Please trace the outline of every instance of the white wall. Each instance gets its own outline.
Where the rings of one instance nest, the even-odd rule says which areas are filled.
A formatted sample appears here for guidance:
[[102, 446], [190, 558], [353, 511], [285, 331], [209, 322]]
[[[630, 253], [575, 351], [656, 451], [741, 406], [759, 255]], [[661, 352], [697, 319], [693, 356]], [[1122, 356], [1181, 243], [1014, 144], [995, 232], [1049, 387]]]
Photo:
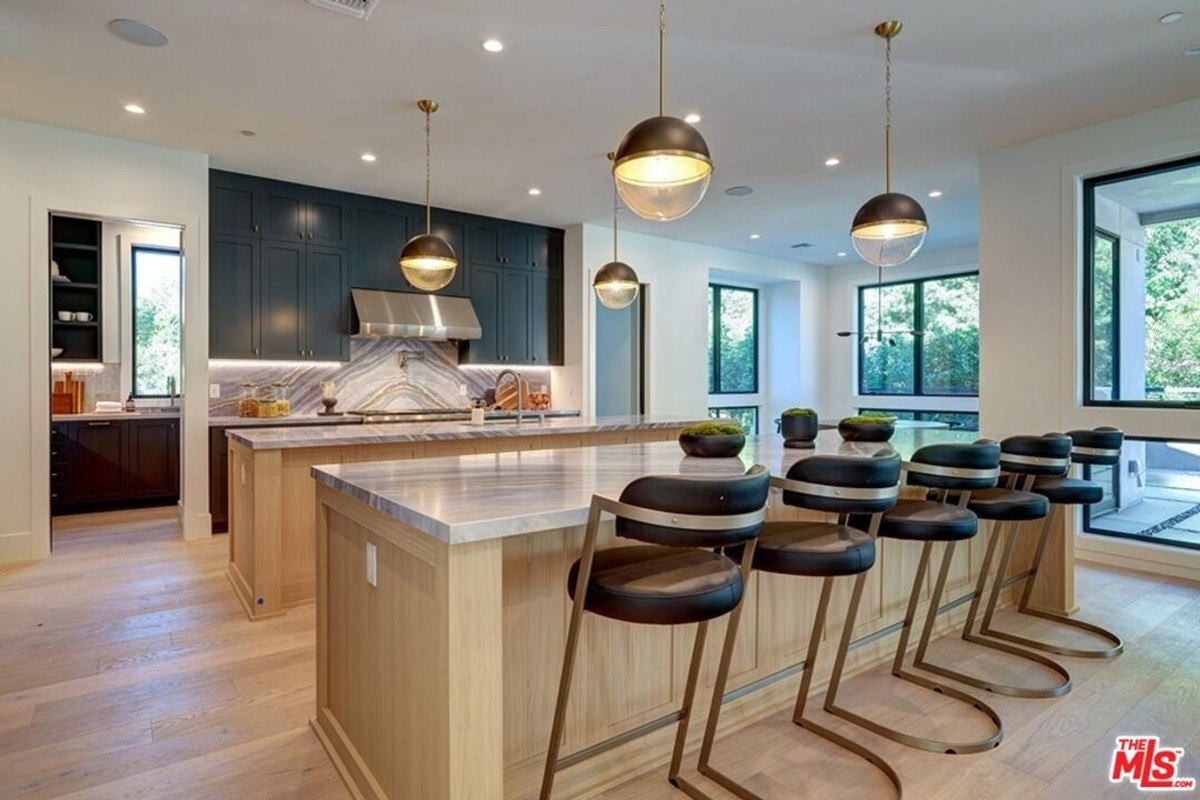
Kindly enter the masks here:
[[207, 507], [207, 269], [207, 156], [0, 118], [0, 267], [5, 279], [5, 291], [0, 294], [0, 362], [6, 366], [6, 391], [0, 393], [0, 449], [5, 455], [0, 492], [0, 563], [45, 557], [49, 547], [48, 507], [49, 372], [48, 289], [48, 214], [50, 210], [120, 219], [137, 219], [185, 226], [185, 323], [183, 517], [185, 536], [196, 537], [209, 534]]
[[[862, 330], [857, 315], [858, 287], [877, 284], [878, 268], [855, 259], [846, 263], [829, 267], [826, 292], [828, 339], [825, 367], [825, 386], [820, 413], [823, 418], [834, 418], [856, 413], [860, 407], [931, 410], [978, 411], [979, 399], [974, 397], [861, 396], [857, 388], [858, 347], [856, 337], [841, 338], [835, 335], [838, 330]], [[921, 252], [905, 265], [883, 269], [883, 280], [887, 282], [975, 271], [978, 267], [978, 250], [974, 245]]]
[[981, 216], [980, 239], [981, 293], [981, 425], [993, 433], [1038, 432], [1113, 424], [1135, 436], [1200, 437], [1200, 412], [1182, 410], [1082, 407], [1080, 347], [1082, 321], [1080, 291], [1082, 269], [1081, 184], [1088, 177], [1170, 160], [1200, 152], [1200, 98], [1017, 145], [986, 155], [981, 162]]
[[[768, 357], [772, 347], [791, 348], [791, 359], [776, 350], [776, 364], [794, 366], [797, 395], [789, 404], [814, 405], [820, 395], [825, 268], [805, 264], [634, 233], [621, 234], [620, 258], [636, 270], [642, 282], [649, 285], [646, 335], [647, 413], [703, 417], [707, 412], [707, 289], [711, 271], [727, 276], [735, 273], [750, 285], [795, 284], [794, 305], [800, 313], [799, 331], [792, 342], [771, 344], [770, 330], [763, 328]], [[612, 259], [612, 228], [582, 224], [567, 229], [565, 263], [565, 367], [555, 371], [555, 405], [580, 407], [588, 414], [594, 409], [595, 319], [591, 281], [595, 271]], [[763, 410], [763, 431], [767, 430], [768, 410]]]

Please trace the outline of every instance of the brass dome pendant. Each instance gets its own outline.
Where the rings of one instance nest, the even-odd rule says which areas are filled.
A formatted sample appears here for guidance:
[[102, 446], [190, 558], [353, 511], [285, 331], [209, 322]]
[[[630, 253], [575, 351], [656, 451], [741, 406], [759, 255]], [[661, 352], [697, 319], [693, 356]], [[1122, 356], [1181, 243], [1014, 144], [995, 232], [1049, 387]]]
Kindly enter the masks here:
[[440, 108], [436, 101], [425, 99], [418, 102], [418, 108], [425, 114], [426, 152], [426, 231], [411, 238], [404, 245], [399, 260], [399, 265], [406, 280], [417, 290], [432, 292], [442, 289], [453, 280], [459, 262], [451, 245], [443, 238], [432, 233], [431, 226], [431, 133], [430, 116]]
[[620, 197], [631, 210], [644, 219], [661, 222], [668, 222], [684, 217], [698, 206], [707, 192], [713, 169], [711, 157], [705, 140], [696, 128], [683, 120], [664, 114], [665, 88], [665, 37], [666, 33], [665, 0], [659, 0], [659, 114], [635, 125], [624, 137], [614, 154], [613, 167], [614, 181]]
[[891, 190], [891, 139], [892, 117], [891, 76], [891, 41], [902, 29], [901, 21], [893, 20], [879, 24], [874, 32], [886, 41], [885, 176], [885, 192], [872, 198], [859, 209], [852, 223], [851, 236], [855, 250], [867, 262], [880, 267], [901, 265], [915, 256], [923, 244], [928, 228], [926, 213], [918, 201], [911, 197]]
[[633, 268], [618, 259], [618, 229], [617, 218], [619, 203], [614, 192], [613, 225], [613, 260], [598, 270], [593, 281], [593, 289], [598, 300], [604, 307], [617, 310], [627, 308], [637, 298], [640, 287], [639, 279]]

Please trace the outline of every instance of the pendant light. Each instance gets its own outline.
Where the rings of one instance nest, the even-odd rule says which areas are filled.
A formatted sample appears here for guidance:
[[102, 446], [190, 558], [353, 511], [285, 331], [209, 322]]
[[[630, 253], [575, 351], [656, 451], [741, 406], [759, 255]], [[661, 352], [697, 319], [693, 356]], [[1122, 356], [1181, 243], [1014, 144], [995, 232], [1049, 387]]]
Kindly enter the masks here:
[[636, 272], [627, 264], [618, 260], [618, 219], [619, 203], [616, 191], [614, 189], [613, 228], [613, 260], [602, 267], [594, 277], [593, 288], [597, 298], [604, 307], [612, 309], [623, 309], [631, 305], [638, 295], [639, 281]]
[[659, 115], [640, 122], [627, 133], [616, 150], [613, 167], [614, 180], [620, 196], [632, 211], [642, 218], [654, 221], [667, 222], [681, 218], [689, 213], [701, 202], [708, 188], [713, 168], [707, 144], [697, 129], [682, 119], [665, 115], [665, 49], [666, 19], [665, 0], [659, 0]]
[[892, 39], [902, 31], [902, 24], [898, 19], [881, 23], [875, 29], [875, 34], [886, 41], [885, 103], [885, 193], [873, 197], [859, 209], [853, 221], [851, 235], [855, 249], [864, 260], [876, 266], [893, 266], [905, 263], [917, 253], [923, 244], [928, 227], [925, 211], [917, 201], [911, 197], [891, 190], [891, 138], [892, 116], [891, 77], [891, 53]]
[[459, 262], [452, 247], [445, 239], [432, 233], [431, 226], [431, 129], [430, 118], [440, 107], [435, 100], [423, 99], [418, 102], [418, 107], [425, 115], [426, 157], [426, 232], [413, 237], [406, 242], [399, 259], [400, 268], [407, 281], [414, 287], [423, 291], [436, 291], [448, 285], [454, 277]]

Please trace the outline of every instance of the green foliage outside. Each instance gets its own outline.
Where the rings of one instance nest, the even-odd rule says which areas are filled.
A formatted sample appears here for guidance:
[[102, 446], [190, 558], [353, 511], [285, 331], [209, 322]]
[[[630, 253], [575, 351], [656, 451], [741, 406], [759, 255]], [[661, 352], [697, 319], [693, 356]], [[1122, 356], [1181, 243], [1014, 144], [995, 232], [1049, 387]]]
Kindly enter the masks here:
[[136, 396], [165, 396], [168, 392], [168, 377], [175, 377], [178, 392], [180, 369], [181, 337], [181, 282], [180, 259], [177, 254], [148, 250], [137, 252], [135, 259], [134, 286], [134, 314], [133, 337], [135, 370], [133, 388]]
[[721, 407], [709, 409], [709, 416], [714, 419], [723, 420], [733, 420], [742, 430], [756, 434], [758, 433], [758, 408], [753, 406], [745, 407]]
[[[757, 347], [756, 310], [757, 294], [754, 290], [720, 286], [709, 286], [709, 393], [753, 393], [757, 391]], [[719, 351], [714, 352], [714, 339]]]
[[1200, 400], [1200, 218], [1147, 226], [1146, 277], [1146, 383], [1148, 399], [1181, 402]]

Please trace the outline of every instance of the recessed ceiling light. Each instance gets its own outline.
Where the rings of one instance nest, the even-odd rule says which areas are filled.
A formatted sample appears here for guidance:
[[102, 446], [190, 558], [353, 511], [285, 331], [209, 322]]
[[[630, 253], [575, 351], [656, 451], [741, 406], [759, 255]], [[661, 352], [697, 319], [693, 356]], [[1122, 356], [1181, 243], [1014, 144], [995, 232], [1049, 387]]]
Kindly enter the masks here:
[[837, 257], [842, 258], [846, 257], [848, 254], [844, 251], [840, 251], [837, 253]]
[[838, 165], [841, 163], [839, 158], [835, 157], [830, 157], [825, 160], [824, 164], [828, 167], [833, 167]]
[[1182, 20], [1184, 13], [1179, 11], [1174, 11], [1165, 14], [1159, 18], [1159, 23], [1166, 25], [1175, 23]]
[[165, 46], [169, 41], [168, 37], [161, 31], [137, 20], [125, 19], [113, 19], [107, 25], [113, 34], [130, 43], [147, 47], [158, 47]]
[[132, 103], [124, 105], [124, 110], [131, 114], [140, 115], [145, 114], [146, 112], [145, 108], [137, 104]]
[[528, 191], [529, 196], [539, 196], [542, 194], [542, 190], [537, 187], [531, 187]]
[[256, 136], [256, 132], [250, 129], [244, 129], [239, 132], [242, 136], [250, 138]]
[[730, 196], [739, 197], [750, 195], [754, 191], [752, 187], [743, 185], [736, 185], [730, 187], [725, 190], [725, 193]]
[[685, 116], [684, 121], [688, 123], [693, 125], [699, 123], [702, 118], [700, 114], [692, 112]]
[[933, 198], [940, 198], [944, 193], [940, 190], [934, 189], [936, 190], [932, 190], [928, 193], [928, 197]]
[[365, 152], [360, 155], [361, 160], [368, 163], [372, 163], [377, 161], [377, 156], [374, 154], [369, 152]]
[[1180, 54], [1186, 57], [1191, 57], [1200, 56], [1200, 44], [1195, 44], [1184, 49]]
[[484, 41], [482, 46], [488, 53], [500, 53], [505, 49], [504, 43], [497, 39], [489, 39]]
[[750, 235], [749, 239], [756, 240], [761, 239], [761, 234], [755, 233]]

